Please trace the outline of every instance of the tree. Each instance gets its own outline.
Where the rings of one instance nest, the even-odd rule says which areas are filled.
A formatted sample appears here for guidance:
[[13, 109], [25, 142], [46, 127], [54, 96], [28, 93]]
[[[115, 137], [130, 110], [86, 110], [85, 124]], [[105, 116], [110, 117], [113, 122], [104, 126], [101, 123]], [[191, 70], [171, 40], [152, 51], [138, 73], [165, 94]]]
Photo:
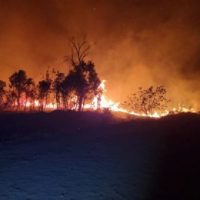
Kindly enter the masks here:
[[70, 42], [71, 50], [71, 56], [70, 60], [72, 64], [72, 66], [78, 65], [79, 64], [83, 61], [84, 61], [87, 56], [88, 56], [90, 48], [90, 46], [86, 40], [87, 39], [83, 38], [79, 41], [74, 38], [71, 38]]
[[46, 105], [48, 101], [48, 97], [51, 90], [51, 88], [52, 80], [50, 79], [48, 69], [46, 73], [46, 77], [45, 79], [40, 81], [38, 84], [38, 97], [40, 101], [41, 109], [43, 110]]
[[59, 108], [61, 104], [61, 102], [63, 95], [63, 82], [65, 78], [65, 77], [64, 73], [60, 73], [59, 70], [57, 73], [56, 71], [56, 76], [53, 82], [53, 92], [54, 90], [57, 106], [57, 108]]
[[29, 107], [30, 105], [30, 109], [33, 108], [34, 108], [34, 102], [36, 98], [36, 92], [37, 94], [36, 90], [36, 86], [33, 80], [34, 79], [28, 78], [27, 81], [25, 89], [25, 110], [27, 106], [27, 102], [31, 103], [30, 104]]
[[2, 109], [4, 102], [6, 91], [5, 92], [6, 83], [4, 81], [0, 80], [0, 109]]
[[91, 61], [87, 61], [86, 63], [85, 59], [88, 54], [90, 47], [86, 41], [87, 40], [81, 40], [83, 41], [79, 42], [74, 39], [71, 40], [71, 45], [72, 49], [71, 58], [72, 70], [70, 70], [68, 76], [68, 80], [70, 80], [71, 87], [75, 92], [77, 97], [78, 111], [82, 111], [85, 101], [93, 96], [97, 95], [97, 90], [100, 83], [100, 80], [97, 73], [96, 72], [94, 63]]
[[74, 99], [75, 95], [72, 93], [74, 92], [73, 89], [73, 77], [68, 75], [67, 75], [63, 81], [62, 80], [61, 87], [61, 94], [63, 103], [65, 110], [66, 108], [69, 109], [73, 109], [74, 107]]
[[6, 94], [6, 101], [5, 105], [6, 109], [11, 109], [15, 108], [15, 103], [17, 98], [16, 93], [12, 90], [8, 90], [8, 92]]
[[9, 78], [10, 83], [10, 87], [12, 91], [13, 92], [15, 93], [17, 102], [17, 107], [19, 110], [20, 106], [20, 98], [21, 98], [23, 93], [25, 93], [27, 85], [29, 84], [30, 80], [30, 78], [28, 78], [25, 71], [23, 70], [19, 70], [19, 71], [12, 74]]
[[100, 79], [98, 77], [97, 73], [96, 73], [94, 64], [91, 61], [87, 62], [81, 61], [79, 64], [74, 66], [73, 70], [70, 71], [68, 77], [71, 81], [71, 85], [75, 92], [77, 97], [78, 109], [80, 111], [82, 111], [82, 109], [86, 100], [97, 94], [97, 90], [100, 83]]
[[162, 86], [155, 87], [151, 86], [150, 88], [144, 89], [140, 87], [137, 92], [130, 95], [125, 103], [126, 106], [132, 111], [143, 114], [151, 114], [157, 111], [162, 111], [167, 108], [167, 104], [169, 101], [166, 97], [167, 90]]

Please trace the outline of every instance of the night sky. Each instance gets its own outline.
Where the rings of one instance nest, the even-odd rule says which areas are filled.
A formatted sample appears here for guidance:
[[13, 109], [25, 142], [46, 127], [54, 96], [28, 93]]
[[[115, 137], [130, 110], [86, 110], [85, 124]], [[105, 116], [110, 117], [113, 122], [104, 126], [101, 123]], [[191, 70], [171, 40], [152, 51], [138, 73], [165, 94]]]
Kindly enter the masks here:
[[67, 72], [68, 64], [64, 61], [64, 57], [70, 53], [68, 45], [69, 38], [73, 36], [78, 37], [85, 35], [92, 48], [89, 57], [95, 62], [97, 70], [101, 78], [107, 80], [108, 91], [108, 95], [116, 100], [122, 100], [133, 90], [140, 86], [159, 85], [163, 85], [167, 87], [171, 97], [178, 101], [190, 103], [194, 105], [200, 101], [200, 11], [200, 1], [196, 0], [108, 0], [15, 0], [0, 0], [0, 79], [6, 80], [11, 73], [21, 68], [25, 69], [29, 75], [33, 77], [37, 80], [41, 78], [47, 67], [53, 67]]

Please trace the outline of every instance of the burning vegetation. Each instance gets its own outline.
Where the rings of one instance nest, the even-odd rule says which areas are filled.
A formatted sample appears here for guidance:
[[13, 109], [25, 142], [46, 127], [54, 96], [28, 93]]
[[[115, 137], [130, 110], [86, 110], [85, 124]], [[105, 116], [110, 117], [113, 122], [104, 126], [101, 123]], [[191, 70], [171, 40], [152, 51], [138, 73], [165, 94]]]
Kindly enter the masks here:
[[179, 105], [175, 107], [173, 106], [173, 102], [167, 98], [167, 91], [165, 87], [161, 86], [152, 86], [146, 89], [140, 87], [137, 92], [130, 95], [125, 102], [121, 104], [108, 99], [106, 96], [105, 80], [101, 81], [96, 71], [94, 63], [90, 60], [86, 60], [90, 47], [85, 40], [79, 42], [72, 38], [71, 43], [71, 56], [66, 58], [70, 63], [71, 68], [67, 74], [61, 72], [54, 69], [50, 71], [49, 69], [46, 71], [45, 78], [36, 84], [34, 80], [28, 76], [24, 70], [20, 70], [12, 74], [9, 78], [8, 90], [4, 81], [0, 81], [0, 106], [1, 110], [20, 111], [48, 111], [57, 109], [64, 110], [74, 110], [78, 111], [91, 110], [101, 111], [108, 110], [115, 112], [120, 112], [143, 117], [153, 117], [158, 118], [170, 114], [174, 114], [182, 112], [198, 112], [191, 107], [183, 106]]

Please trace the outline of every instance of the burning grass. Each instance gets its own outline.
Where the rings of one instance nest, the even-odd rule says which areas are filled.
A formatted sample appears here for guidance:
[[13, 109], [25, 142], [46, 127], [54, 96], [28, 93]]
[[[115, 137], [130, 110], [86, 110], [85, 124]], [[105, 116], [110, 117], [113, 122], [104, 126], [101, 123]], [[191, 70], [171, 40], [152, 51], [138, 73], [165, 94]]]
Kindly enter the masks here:
[[[166, 106], [161, 108], [155, 106], [155, 109], [148, 109], [145, 111], [141, 108], [143, 108], [141, 101], [144, 102], [143, 98], [138, 100], [137, 105], [137, 109], [132, 108], [134, 101], [128, 102], [132, 105], [127, 108], [123, 105], [108, 98], [106, 95], [107, 90], [106, 89], [105, 80], [103, 80], [98, 88], [99, 93], [95, 96], [87, 103], [83, 104], [83, 111], [92, 111], [102, 113], [111, 113], [115, 116], [122, 118], [161, 118], [170, 115], [176, 115], [180, 113], [200, 113], [191, 106], [185, 106], [179, 105], [175, 107], [171, 106]], [[49, 100], [41, 101], [38, 99], [32, 100], [34, 99], [28, 100], [24, 97], [20, 98], [20, 107], [21, 108], [17, 109], [17, 103], [16, 100], [12, 106], [11, 104], [10, 111], [17, 110], [21, 112], [25, 111], [32, 112], [44, 111], [49, 112], [57, 110], [67, 110], [76, 111], [78, 110], [77, 103], [77, 96], [73, 95], [68, 103], [68, 107], [65, 106], [64, 102], [56, 103], [54, 98], [49, 98]], [[163, 99], [158, 99], [156, 103], [160, 105], [160, 101]]]

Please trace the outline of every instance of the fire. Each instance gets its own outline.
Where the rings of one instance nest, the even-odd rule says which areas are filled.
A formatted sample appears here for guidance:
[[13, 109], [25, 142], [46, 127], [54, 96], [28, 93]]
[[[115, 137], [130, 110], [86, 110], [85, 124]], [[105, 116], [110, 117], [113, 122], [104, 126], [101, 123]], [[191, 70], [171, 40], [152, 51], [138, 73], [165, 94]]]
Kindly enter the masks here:
[[104, 94], [106, 91], [105, 82], [107, 81], [103, 80], [100, 86], [103, 91], [101, 106], [101, 108], [107, 108], [114, 112], [120, 112], [136, 116], [145, 117], [149, 117], [158, 118], [162, 116], [164, 116], [158, 113], [149, 114], [149, 115], [144, 114], [131, 111], [128, 110], [122, 107], [120, 107], [120, 103], [119, 102], [115, 102], [111, 100], [107, 99], [107, 98]]
[[[98, 90], [102, 92], [101, 96], [100, 105], [99, 104], [100, 109], [109, 109], [113, 111], [119, 111], [120, 107], [119, 109], [119, 103], [117, 102], [115, 102], [109, 99], [105, 96], [105, 94], [107, 91], [105, 85], [106, 80], [103, 80], [99, 86]], [[98, 109], [98, 97], [96, 97], [98, 96], [94, 97], [94, 99], [93, 99], [91, 104], [88, 104], [84, 105], [84, 108], [87, 109]]]
[[174, 113], [181, 113], [179, 112], [188, 113], [186, 112], [196, 113], [196, 110], [194, 108], [190, 107], [189, 107], [178, 105], [179, 106], [175, 107], [172, 109]]
[[[107, 92], [105, 84], [107, 82], [104, 80], [100, 83], [99, 89], [103, 91], [102, 94], [101, 98], [100, 107], [102, 109], [108, 109], [114, 112], [120, 112], [136, 116], [141, 117], [160, 118], [166, 116], [170, 114], [185, 113], [194, 113], [198, 112], [193, 108], [189, 108], [185, 106], [182, 106], [180, 105], [171, 109], [162, 111], [163, 112], [155, 112], [148, 114], [134, 112], [129, 110], [122, 107], [121, 107], [119, 102], [115, 102], [107, 98], [105, 94]], [[86, 109], [97, 109], [98, 107], [98, 101], [96, 96], [93, 100], [94, 101], [90, 104], [87, 104], [83, 107]]]
[[[197, 113], [197, 112], [194, 108], [180, 105], [171, 109], [158, 112], [155, 112], [147, 114], [131, 111], [122, 107], [119, 102], [115, 102], [107, 97], [106, 94], [107, 90], [106, 89], [106, 84], [105, 86], [106, 81], [104, 79], [99, 86], [98, 90], [100, 91], [100, 102], [99, 100], [99, 96], [95, 96], [91, 102], [92, 103], [85, 104], [84, 106], [84, 110], [102, 110], [107, 109], [113, 112], [116, 112], [123, 113], [135, 116], [141, 117], [160, 118], [166, 116], [170, 114], [185, 113], [189, 112], [192, 113]], [[30, 107], [32, 106], [36, 108], [43, 106], [46, 111], [50, 110], [56, 110], [57, 108], [57, 104], [52, 102], [47, 103], [43, 102], [38, 101], [40, 100], [36, 100], [32, 103], [28, 101], [23, 105], [26, 107]], [[72, 107], [72, 109], [77, 109], [74, 107]]]

